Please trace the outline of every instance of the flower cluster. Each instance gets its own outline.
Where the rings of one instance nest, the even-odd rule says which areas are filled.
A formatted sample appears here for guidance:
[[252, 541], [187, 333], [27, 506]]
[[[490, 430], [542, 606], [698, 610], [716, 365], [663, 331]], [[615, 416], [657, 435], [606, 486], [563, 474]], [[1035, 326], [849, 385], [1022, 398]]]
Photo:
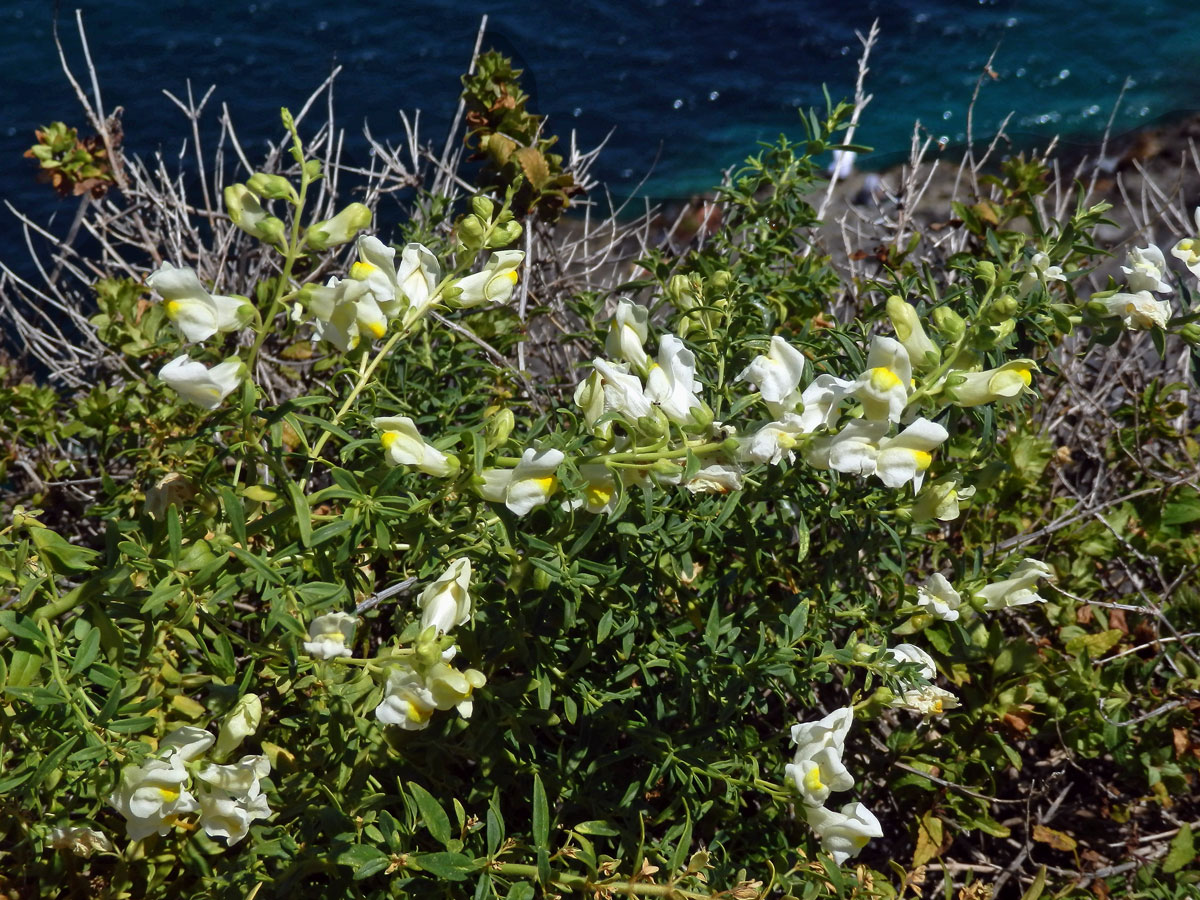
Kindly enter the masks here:
[[[419, 637], [413, 650], [382, 656], [372, 667], [381, 671], [385, 682], [383, 698], [375, 710], [376, 719], [384, 724], [397, 725], [406, 730], [421, 730], [427, 727], [435, 711], [456, 709], [463, 718], [470, 718], [473, 706], [473, 692], [487, 683], [484, 675], [476, 669], [459, 670], [450, 664], [458, 652], [449, 635], [454, 629], [467, 623], [473, 614], [473, 602], [470, 592], [471, 564], [467, 558], [454, 560], [440, 577], [422, 591], [417, 604], [421, 612]], [[308, 628], [308, 640], [302, 643], [305, 653], [317, 659], [332, 660], [351, 657], [357, 617], [345, 612], [330, 612], [314, 618]]]
[[251, 822], [269, 817], [272, 813], [260, 782], [271, 770], [266, 755], [246, 755], [233, 764], [202, 763], [202, 757], [216, 743], [216, 753], [232, 751], [248, 733], [255, 731], [262, 711], [257, 697], [248, 694], [229, 715], [218, 739], [205, 729], [187, 726], [174, 730], [161, 740], [157, 753], [139, 765], [128, 766], [121, 772], [120, 781], [107, 802], [125, 818], [128, 838], [139, 841], [156, 833], [163, 836], [185, 816], [198, 812], [198, 824], [211, 837], [222, 837], [232, 846], [246, 837]]
[[883, 837], [883, 831], [878, 819], [859, 801], [848, 803], [839, 810], [826, 809], [824, 805], [831, 792], [840, 792], [852, 789], [855, 781], [843, 763], [846, 739], [853, 721], [853, 708], [846, 707], [833, 712], [818, 721], [793, 725], [790, 738], [796, 747], [794, 761], [785, 767], [786, 776], [800, 794], [806, 820], [821, 841], [822, 847], [839, 865], [856, 856], [872, 837]]

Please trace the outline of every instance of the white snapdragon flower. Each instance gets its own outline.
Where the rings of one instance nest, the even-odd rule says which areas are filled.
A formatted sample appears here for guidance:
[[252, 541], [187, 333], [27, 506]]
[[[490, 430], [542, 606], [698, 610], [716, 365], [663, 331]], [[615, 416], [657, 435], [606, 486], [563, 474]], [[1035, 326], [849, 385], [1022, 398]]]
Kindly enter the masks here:
[[1171, 308], [1168, 301], [1155, 298], [1148, 290], [1142, 290], [1135, 293], [1117, 293], [1098, 301], [1104, 305], [1108, 315], [1121, 317], [1125, 328], [1129, 330], [1147, 330], [1154, 327], [1164, 328], [1171, 316]]
[[781, 464], [785, 457], [789, 462], [794, 461], [795, 455], [794, 450], [801, 436], [805, 434], [804, 423], [801, 416], [794, 413], [786, 413], [776, 421], [768, 423], [739, 441], [738, 450], [738, 458], [745, 461], [763, 464]]
[[557, 449], [538, 450], [534, 448], [526, 448], [518, 465], [512, 469], [487, 468], [480, 472], [479, 494], [489, 502], [504, 503], [515, 515], [526, 515], [533, 509], [547, 503], [558, 487], [557, 468], [565, 460], [565, 455]]
[[794, 412], [797, 405], [801, 400], [799, 385], [803, 377], [806, 359], [803, 353], [779, 336], [772, 336], [767, 354], [758, 356], [735, 378], [735, 382], [747, 381], [756, 387], [772, 416], [779, 418]]
[[419, 672], [410, 665], [402, 664], [394, 667], [389, 671], [383, 699], [375, 711], [376, 719], [384, 724], [398, 725], [405, 730], [421, 730], [427, 727], [430, 719], [437, 708], [432, 693]]
[[700, 469], [684, 482], [684, 486], [692, 493], [727, 493], [741, 489], [743, 482], [740, 468], [726, 464], [714, 463]]
[[917, 418], [894, 438], [886, 438], [879, 441], [874, 473], [887, 487], [898, 488], [911, 481], [915, 492], [919, 491], [926, 471], [932, 462], [931, 453], [948, 438], [948, 433], [943, 426], [923, 418]]
[[862, 404], [864, 418], [870, 421], [882, 421], [899, 422], [907, 403], [912, 381], [912, 365], [907, 351], [898, 340], [882, 336], [874, 336], [868, 354], [867, 369], [858, 380], [854, 395]]
[[316, 617], [310, 624], [308, 630], [309, 640], [303, 643], [304, 652], [317, 659], [327, 659], [352, 656], [351, 646], [358, 618], [352, 614], [341, 612], [333, 612]]
[[857, 856], [870, 839], [884, 836], [882, 826], [876, 817], [860, 802], [856, 801], [843, 806], [840, 812], [810, 805], [805, 811], [808, 824], [821, 841], [822, 849], [831, 856], [838, 866]]
[[127, 767], [122, 772], [118, 786], [108, 799], [108, 803], [125, 818], [128, 837], [133, 840], [141, 840], [155, 833], [165, 835], [181, 816], [195, 811], [199, 806], [187, 787], [189, 776], [183, 756], [178, 753], [170, 753], [164, 758], [152, 758], [139, 765]]
[[1012, 400], [1027, 394], [1031, 394], [1032, 372], [1036, 367], [1036, 362], [1028, 359], [1011, 360], [999, 367], [978, 372], [953, 372], [946, 381], [951, 383], [945, 388], [946, 394], [955, 406], [970, 407], [998, 401]]
[[1046, 601], [1033, 589], [1039, 580], [1046, 579], [1053, 580], [1055, 576], [1052, 568], [1039, 560], [1025, 557], [1008, 578], [990, 584], [976, 592], [976, 596], [985, 601], [985, 609], [994, 610]]
[[1136, 293], [1146, 291], [1165, 293], [1173, 292], [1173, 288], [1163, 279], [1168, 270], [1165, 258], [1161, 250], [1153, 243], [1144, 248], [1132, 248], [1128, 251], [1127, 260], [1129, 265], [1120, 267], [1127, 276], [1127, 284], [1131, 292]]
[[917, 604], [926, 614], [945, 621], [956, 621], [959, 617], [959, 610], [963, 601], [961, 595], [943, 575], [937, 572], [928, 578], [924, 584], [917, 589]]
[[1194, 211], [1197, 237], [1186, 237], [1177, 242], [1171, 250], [1171, 254], [1178, 259], [1180, 259], [1194, 276], [1200, 277], [1200, 205]]
[[605, 351], [609, 357], [626, 362], [643, 374], [648, 368], [649, 358], [643, 346], [649, 335], [648, 321], [649, 317], [649, 309], [622, 297], [618, 302], [617, 309], [610, 322], [605, 342]]
[[914, 483], [914, 491], [919, 490], [925, 473], [932, 461], [931, 452], [947, 439], [948, 433], [942, 426], [919, 417], [894, 438], [884, 438], [889, 423], [881, 421], [856, 420], [849, 423], [837, 434], [814, 440], [805, 456], [808, 462], [818, 468], [826, 468], [845, 473], [864, 476], [875, 475], [888, 487], [899, 488], [910, 481]]
[[1048, 255], [1043, 252], [1036, 252], [1022, 267], [1022, 274], [1018, 287], [1018, 294], [1023, 298], [1030, 293], [1040, 284], [1048, 285], [1050, 281], [1066, 282], [1066, 278], [1061, 267], [1056, 265], [1050, 265]]
[[660, 407], [669, 420], [679, 425], [693, 424], [693, 413], [705, 410], [705, 405], [696, 397], [703, 385], [696, 379], [696, 360], [694, 354], [675, 335], [665, 335], [661, 340], [656, 364], [652, 363], [647, 377], [645, 396]]
[[442, 276], [441, 266], [434, 254], [421, 243], [407, 243], [401, 254], [401, 262], [396, 276], [398, 293], [407, 302], [401, 317], [403, 326], [410, 325], [422, 316], [434, 304], [436, 297], [436, 290]]
[[874, 474], [880, 442], [889, 429], [889, 424], [885, 422], [855, 419], [850, 421], [836, 434], [820, 437], [812, 441], [805, 453], [805, 459], [813, 467], [864, 476]]
[[270, 816], [272, 812], [261, 789], [260, 780], [270, 773], [270, 763], [265, 755], [245, 756], [234, 765], [209, 765], [199, 771], [196, 776], [206, 784], [199, 794], [199, 824], [210, 837], [224, 837], [229, 847], [247, 837], [250, 822]]
[[387, 320], [397, 316], [404, 302], [399, 283], [400, 279], [395, 264], [395, 249], [372, 235], [359, 235], [357, 243], [358, 259], [351, 267], [346, 280], [349, 284], [346, 289], [349, 302], [357, 302], [361, 299], [364, 306], [362, 325], [378, 339], [383, 334], [375, 324], [382, 317], [385, 331]]
[[314, 335], [317, 339], [327, 341], [343, 352], [347, 352], [357, 347], [364, 333], [376, 339], [383, 337], [388, 328], [388, 317], [380, 306], [368, 281], [351, 278], [341, 279], [331, 278], [325, 287], [307, 287], [305, 291], [309, 313], [313, 316]]
[[932, 685], [925, 685], [906, 690], [889, 704], [891, 708], [908, 710], [924, 716], [939, 715], [950, 709], [958, 708], [960, 704], [957, 698], [953, 693]]
[[824, 373], [816, 377], [804, 390], [801, 395], [803, 409], [800, 415], [800, 427], [804, 433], [814, 432], [821, 426], [832, 427], [838, 418], [840, 405], [845, 400], [853, 395], [858, 385], [857, 381], [841, 379]]
[[892, 665], [907, 663], [914, 663], [918, 665], [921, 676], [929, 681], [936, 677], [936, 664], [932, 657], [925, 651], [910, 643], [903, 643], [887, 650], [886, 655]]
[[462, 278], [454, 285], [462, 290], [454, 301], [461, 307], [468, 308], [478, 306], [485, 303], [498, 304], [506, 303], [511, 297], [519, 278], [518, 270], [526, 256], [523, 251], [515, 250], [496, 251], [490, 256], [482, 271]]
[[209, 369], [202, 362], [190, 360], [186, 354], [169, 361], [158, 373], [159, 378], [186, 400], [209, 410], [214, 410], [238, 387], [247, 375], [247, 367], [238, 357], [231, 357]]
[[103, 833], [90, 827], [82, 826], [75, 827], [58, 827], [51, 829], [49, 835], [51, 848], [61, 850], [69, 850], [75, 855], [89, 857], [95, 852], [116, 852], [111, 839]]
[[463, 558], [454, 561], [438, 579], [424, 589], [418, 600], [418, 607], [422, 610], [421, 631], [434, 626], [439, 633], [445, 633], [469, 621], [473, 610], [472, 599], [469, 592], [472, 569], [469, 559]]
[[791, 730], [791, 738], [797, 748], [793, 762], [785, 766], [785, 773], [797, 788], [806, 806], [819, 808], [832, 792], [848, 790], [854, 786], [854, 779], [842, 762], [846, 738], [853, 721], [853, 710], [847, 707], [838, 710], [815, 722], [795, 724]]
[[611, 514], [615, 510], [618, 497], [616, 480], [609, 468], [601, 463], [590, 463], [579, 466], [579, 472], [586, 482], [582, 498], [573, 501], [569, 504], [570, 508], [582, 508], [592, 514]]
[[[594, 359], [593, 365], [601, 380], [604, 401], [603, 406], [603, 413], [616, 412], [631, 422], [653, 415], [653, 408], [641, 380], [637, 375], [630, 373], [624, 364], [615, 364], [603, 359]], [[575, 398], [578, 404], [580, 401], [581, 389], [586, 385], [586, 381], [577, 388]]]
[[212, 295], [204, 288], [194, 270], [189, 267], [176, 267], [164, 260], [159, 269], [147, 277], [147, 285], [163, 297], [166, 314], [189, 342], [203, 341], [217, 333], [234, 331], [246, 325], [254, 315], [254, 308], [245, 297]]
[[448, 456], [424, 441], [410, 417], [377, 417], [372, 420], [372, 426], [381, 431], [380, 439], [385, 451], [385, 460], [391, 465], [413, 466], [425, 474], [442, 477], [454, 474], [459, 466], [458, 460]]
[[384, 697], [375, 711], [376, 719], [384, 724], [394, 724], [406, 730], [422, 730], [427, 727], [434, 711], [456, 709], [463, 718], [470, 718], [473, 708], [472, 693], [487, 682], [481, 671], [470, 669], [461, 672], [443, 661], [435, 664], [423, 673], [408, 662], [402, 662], [390, 670], [385, 687]]

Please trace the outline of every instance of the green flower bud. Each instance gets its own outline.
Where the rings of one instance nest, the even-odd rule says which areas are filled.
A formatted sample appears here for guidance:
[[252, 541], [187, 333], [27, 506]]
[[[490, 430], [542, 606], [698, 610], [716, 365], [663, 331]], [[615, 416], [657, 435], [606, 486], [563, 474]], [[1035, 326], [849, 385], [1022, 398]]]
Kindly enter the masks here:
[[485, 423], [485, 441], [487, 450], [493, 450], [507, 441], [515, 425], [515, 418], [511, 409], [503, 408], [494, 413]]
[[284, 228], [280, 220], [268, 214], [259, 201], [258, 197], [242, 184], [231, 184], [224, 189], [223, 194], [227, 211], [235, 226], [269, 244], [280, 245], [284, 244]]
[[705, 403], [701, 402], [700, 406], [690, 409], [690, 422], [685, 428], [685, 430], [692, 431], [701, 431], [706, 430], [711, 426], [714, 419], [714, 415], [710, 407]]
[[456, 228], [456, 234], [459, 242], [468, 250], [477, 251], [483, 248], [484, 235], [488, 227], [487, 222], [474, 215], [468, 215], [460, 219]]
[[494, 249], [507, 247], [515, 243], [521, 236], [523, 229], [520, 223], [515, 220], [496, 226], [487, 242], [488, 249]]
[[1200, 323], [1196, 322], [1191, 322], [1179, 329], [1178, 334], [1184, 341], [1193, 346], [1200, 346]]
[[488, 198], [481, 195], [477, 195], [471, 199], [472, 210], [476, 216], [485, 221], [490, 221], [492, 217], [494, 209], [494, 203]]
[[1020, 310], [1020, 304], [1013, 296], [1006, 294], [996, 300], [988, 309], [987, 314], [988, 321], [994, 324], [999, 324], [1013, 317]]
[[716, 291], [725, 291], [733, 281], [733, 277], [732, 273], [726, 270], [720, 270], [709, 276], [709, 282]]
[[940, 349], [927, 336], [915, 307], [897, 295], [893, 295], [886, 301], [886, 309], [898, 339], [908, 353], [913, 365], [918, 368], [936, 366], [940, 360]]
[[254, 233], [266, 243], [276, 246], [285, 246], [287, 241], [285, 224], [275, 216], [268, 216], [257, 225]]
[[933, 309], [932, 314], [934, 325], [943, 338], [949, 341], [957, 341], [965, 334], [966, 324], [962, 317], [949, 308], [944, 306]]
[[995, 265], [991, 261], [984, 260], [976, 263], [976, 271], [974, 275], [990, 285], [996, 284], [997, 274]]
[[858, 643], [854, 646], [853, 653], [855, 660], [862, 662], [866, 662], [874, 658], [875, 654], [878, 652], [877, 648], [869, 644], [863, 643]]
[[351, 203], [332, 218], [314, 223], [306, 229], [304, 239], [308, 247], [320, 251], [349, 242], [355, 238], [359, 232], [370, 225], [372, 218], [372, 212], [363, 203]]
[[310, 181], [314, 181], [322, 177], [323, 172], [320, 160], [309, 160], [304, 163], [304, 170]]
[[665, 292], [668, 299], [681, 311], [689, 310], [698, 305], [697, 292], [694, 288], [692, 279], [684, 275], [674, 275], [668, 282]]
[[254, 173], [246, 183], [248, 189], [258, 196], [267, 199], [287, 199], [294, 204], [298, 202], [298, 194], [290, 182], [283, 176], [260, 173]]

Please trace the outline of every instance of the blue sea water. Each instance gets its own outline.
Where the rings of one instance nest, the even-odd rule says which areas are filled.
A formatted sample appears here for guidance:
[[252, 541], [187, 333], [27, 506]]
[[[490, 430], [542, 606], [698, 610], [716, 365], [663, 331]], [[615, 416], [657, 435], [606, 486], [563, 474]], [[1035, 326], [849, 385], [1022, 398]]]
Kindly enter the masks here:
[[1127, 77], [1130, 82], [1114, 118], [1117, 133], [1200, 108], [1200, 5], [1191, 0], [1095, 3], [1084, 0], [851, 0], [561, 0], [405, 0], [401, 2], [286, 0], [5, 0], [0, 6], [0, 197], [36, 211], [47, 209], [46, 188], [31, 184], [32, 163], [20, 158], [38, 125], [58, 118], [80, 124], [81, 116], [60, 70], [50, 30], [55, 17], [77, 74], [83, 74], [73, 10], [81, 9], [107, 108], [123, 106], [128, 149], [177, 153], [186, 134], [185, 123], [163, 91], [185, 96], [189, 81], [198, 97], [212, 84], [209, 125], [226, 102], [250, 154], [278, 131], [278, 106], [297, 106], [336, 64], [344, 66], [334, 94], [351, 159], [365, 156], [359, 125], [368, 119], [377, 137], [402, 137], [397, 109], [421, 109], [425, 132], [440, 144], [457, 101], [458, 76], [467, 64], [482, 13], [490, 16], [486, 44], [509, 53], [525, 68], [532, 109], [550, 115], [549, 129], [564, 136], [574, 129], [582, 146], [609, 139], [595, 171], [617, 195], [681, 196], [714, 185], [722, 171], [780, 133], [803, 136], [796, 108], [822, 104], [823, 84], [835, 99], [852, 94], [860, 39], [878, 18], [883, 32], [872, 55], [867, 90], [874, 95], [856, 139], [877, 149], [865, 165], [893, 162], [907, 147], [917, 121], [920, 133], [955, 144], [965, 140], [967, 105], [989, 55], [997, 78], [985, 80], [973, 123], [976, 137], [991, 136], [1007, 112], [1017, 111], [1007, 130], [1022, 142], [1059, 133], [1090, 141], [1102, 132]]

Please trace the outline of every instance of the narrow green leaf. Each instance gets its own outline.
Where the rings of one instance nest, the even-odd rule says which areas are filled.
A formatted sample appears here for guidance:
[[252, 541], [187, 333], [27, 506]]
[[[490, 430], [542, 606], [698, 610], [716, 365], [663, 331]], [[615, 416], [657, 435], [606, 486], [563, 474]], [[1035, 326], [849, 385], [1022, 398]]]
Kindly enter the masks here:
[[447, 846], [451, 839], [452, 835], [450, 823], [446, 813], [434, 797], [423, 787], [417, 783], [409, 782], [408, 788], [417, 805], [426, 828], [434, 839], [443, 846]]
[[1190, 825], [1184, 825], [1172, 840], [1163, 863], [1163, 872], [1169, 874], [1177, 872], [1192, 862], [1196, 857], [1193, 832]]
[[76, 652], [68, 674], [73, 677], [78, 675], [87, 669], [96, 659], [99, 654], [101, 633], [99, 628], [91, 628], [87, 631]]
[[300, 542], [306, 548], [312, 545], [312, 534], [311, 511], [306, 498], [297, 484], [289, 480], [287, 484], [287, 491], [296, 516], [296, 523], [298, 527]]

